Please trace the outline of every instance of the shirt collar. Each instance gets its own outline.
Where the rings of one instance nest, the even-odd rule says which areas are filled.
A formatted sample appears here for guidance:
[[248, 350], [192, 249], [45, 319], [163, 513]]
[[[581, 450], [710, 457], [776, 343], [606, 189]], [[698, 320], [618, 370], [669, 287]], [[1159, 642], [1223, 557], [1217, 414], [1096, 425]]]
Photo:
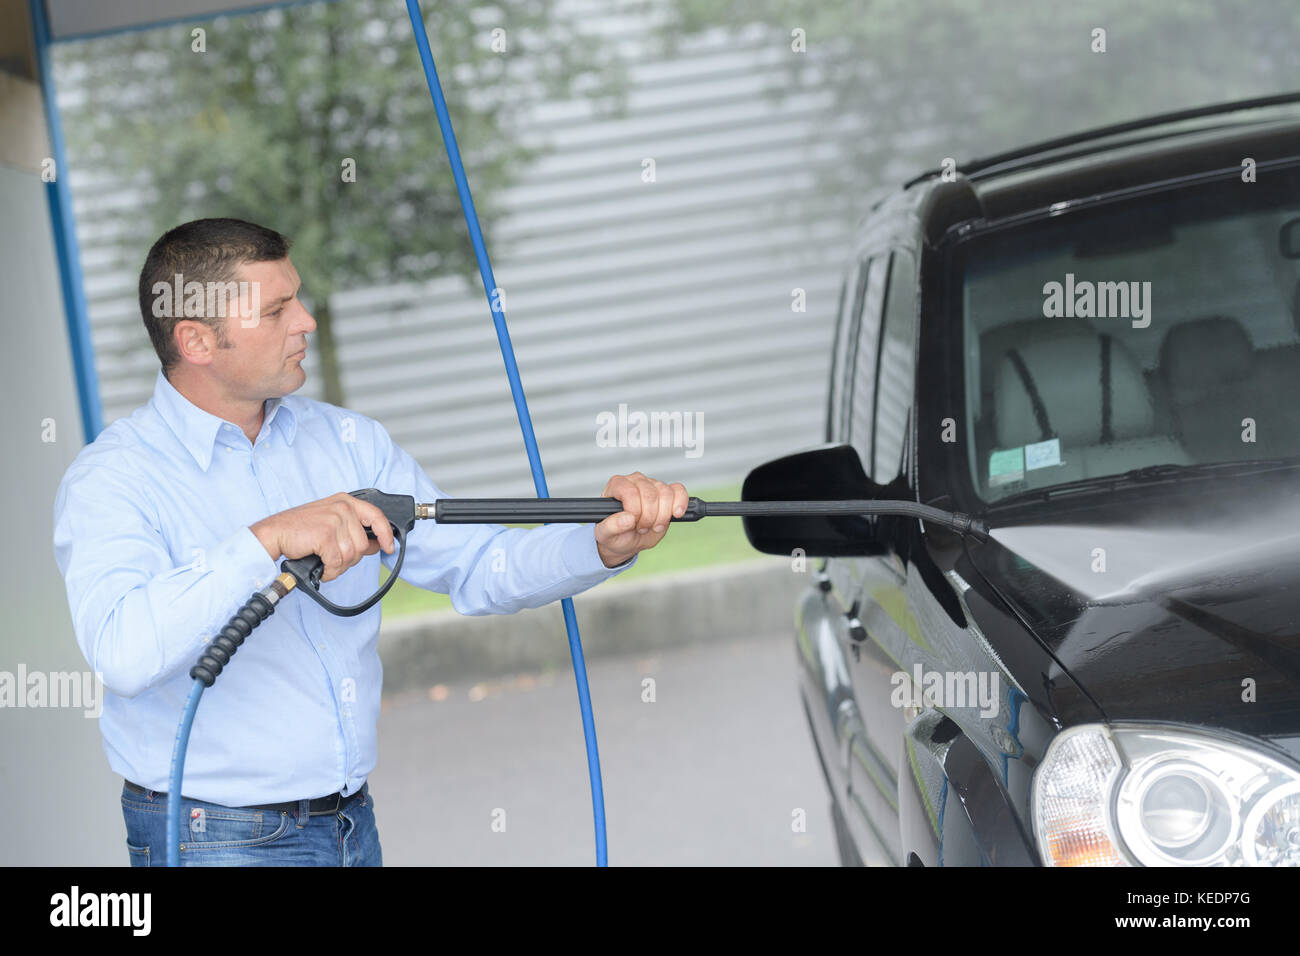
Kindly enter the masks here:
[[[204, 471], [209, 467], [216, 443], [223, 429], [238, 431], [238, 427], [194, 405], [171, 384], [160, 370], [157, 376], [151, 404]], [[259, 439], [264, 439], [271, 427], [278, 427], [286, 443], [292, 445], [296, 431], [296, 417], [292, 405], [282, 397], [267, 400], [264, 406], [264, 419]]]
[[278, 423], [283, 438], [288, 445], [292, 445], [296, 434], [296, 413], [287, 396], [270, 400], [266, 403], [264, 411], [264, 431], [274, 423]]

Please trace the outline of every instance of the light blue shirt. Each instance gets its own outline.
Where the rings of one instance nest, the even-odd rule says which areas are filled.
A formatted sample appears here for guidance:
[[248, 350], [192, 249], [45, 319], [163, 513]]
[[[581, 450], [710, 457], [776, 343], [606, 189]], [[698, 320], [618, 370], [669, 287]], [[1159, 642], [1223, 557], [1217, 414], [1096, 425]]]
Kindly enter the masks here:
[[[253, 444], [236, 426], [194, 406], [159, 373], [151, 401], [110, 426], [80, 452], [60, 483], [54, 507], [54, 555], [65, 580], [77, 640], [92, 670], [101, 674], [105, 689], [100, 726], [111, 769], [142, 787], [165, 792], [175, 734], [192, 681], [187, 674], [207, 643], [249, 596], [280, 572], [249, 526], [269, 515], [340, 492], [370, 487], [428, 502], [447, 497], [377, 421], [359, 413], [294, 395], [267, 401], [261, 430]], [[189, 744], [183, 790], [186, 796], [235, 807], [358, 791], [376, 764], [382, 669], [377, 647], [381, 604], [351, 619], [331, 615], [304, 596], [291, 592], [247, 639], [200, 704]], [[581, 592], [635, 564], [606, 568], [598, 554], [592, 524], [552, 524], [528, 530], [492, 525], [440, 525], [425, 519], [410, 532], [402, 579], [448, 596], [461, 614], [513, 613]], [[364, 601], [379, 585], [380, 561], [391, 568], [394, 558], [380, 551], [320, 588], [337, 605]]]

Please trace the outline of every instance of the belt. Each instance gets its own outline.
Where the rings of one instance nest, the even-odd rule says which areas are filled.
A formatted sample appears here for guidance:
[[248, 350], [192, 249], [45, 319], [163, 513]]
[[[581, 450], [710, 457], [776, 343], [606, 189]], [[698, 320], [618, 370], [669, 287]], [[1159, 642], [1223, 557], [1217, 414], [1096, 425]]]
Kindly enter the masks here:
[[[307, 801], [309, 805], [309, 816], [333, 814], [362, 794], [367, 786], [363, 783], [363, 787], [346, 797], [339, 792]], [[288, 802], [237, 807], [231, 809], [262, 810], [274, 812], [296, 813], [302, 801], [287, 801]], [[163, 792], [149, 791], [125, 779], [126, 790], [139, 795], [152, 793], [155, 798], [167, 799], [167, 794]]]

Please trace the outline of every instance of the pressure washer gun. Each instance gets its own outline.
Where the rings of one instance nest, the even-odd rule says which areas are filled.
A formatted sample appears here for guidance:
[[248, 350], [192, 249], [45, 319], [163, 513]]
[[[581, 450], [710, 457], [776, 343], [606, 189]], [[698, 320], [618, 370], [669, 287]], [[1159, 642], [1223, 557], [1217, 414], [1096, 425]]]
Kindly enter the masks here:
[[[383, 598], [395, 582], [404, 560], [406, 548], [406, 535], [414, 526], [417, 508], [413, 497], [389, 494], [372, 488], [351, 492], [352, 496], [379, 507], [389, 522], [398, 546], [397, 557], [390, 576], [371, 598], [353, 606], [338, 606], [318, 592], [325, 566], [320, 557], [314, 554], [295, 559], [286, 559], [281, 564], [281, 574], [265, 588], [254, 593], [213, 640], [190, 671], [190, 676], [209, 688], [251, 631], [272, 614], [276, 606], [295, 586], [332, 614], [348, 617], [363, 613]], [[373, 531], [367, 529], [368, 538], [375, 538]]]

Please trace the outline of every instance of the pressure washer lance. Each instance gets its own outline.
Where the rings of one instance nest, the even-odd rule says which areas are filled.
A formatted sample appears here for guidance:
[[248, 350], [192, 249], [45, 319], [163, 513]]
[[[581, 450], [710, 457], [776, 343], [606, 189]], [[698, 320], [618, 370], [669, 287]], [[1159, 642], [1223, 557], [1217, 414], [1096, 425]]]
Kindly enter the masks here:
[[[385, 583], [369, 599], [353, 606], [339, 607], [318, 592], [324, 565], [316, 554], [281, 562], [281, 574], [266, 587], [254, 593], [212, 640], [189, 673], [194, 682], [176, 738], [168, 794], [167, 829], [167, 865], [179, 866], [181, 805], [175, 795], [182, 793], [183, 767], [191, 725], [203, 690], [212, 685], [253, 629], [273, 613], [276, 605], [296, 587], [332, 614], [350, 617], [375, 605], [395, 583], [405, 558], [406, 536], [417, 519], [433, 519], [440, 524], [573, 523], [599, 522], [624, 510], [621, 500], [612, 497], [523, 499], [499, 498], [457, 498], [417, 504], [412, 496], [387, 494], [372, 488], [352, 492], [353, 496], [378, 506], [389, 521], [399, 547], [393, 569]], [[859, 499], [830, 500], [710, 502], [690, 496], [684, 515], [671, 517], [670, 521], [687, 522], [718, 516], [763, 517], [772, 516], [896, 515], [929, 521], [982, 540], [989, 538], [986, 524], [972, 517], [909, 501]]]
[[[945, 526], [961, 534], [969, 534], [982, 541], [988, 540], [988, 529], [985, 523], [971, 516], [909, 501], [864, 499], [713, 502], [690, 496], [684, 515], [669, 520], [685, 522], [720, 516], [765, 517], [859, 515], [892, 515], [917, 518]], [[433, 518], [440, 524], [493, 523], [598, 522], [624, 509], [618, 498], [549, 498], [545, 499], [471, 498], [440, 499], [433, 504], [416, 504], [416, 518]]]

